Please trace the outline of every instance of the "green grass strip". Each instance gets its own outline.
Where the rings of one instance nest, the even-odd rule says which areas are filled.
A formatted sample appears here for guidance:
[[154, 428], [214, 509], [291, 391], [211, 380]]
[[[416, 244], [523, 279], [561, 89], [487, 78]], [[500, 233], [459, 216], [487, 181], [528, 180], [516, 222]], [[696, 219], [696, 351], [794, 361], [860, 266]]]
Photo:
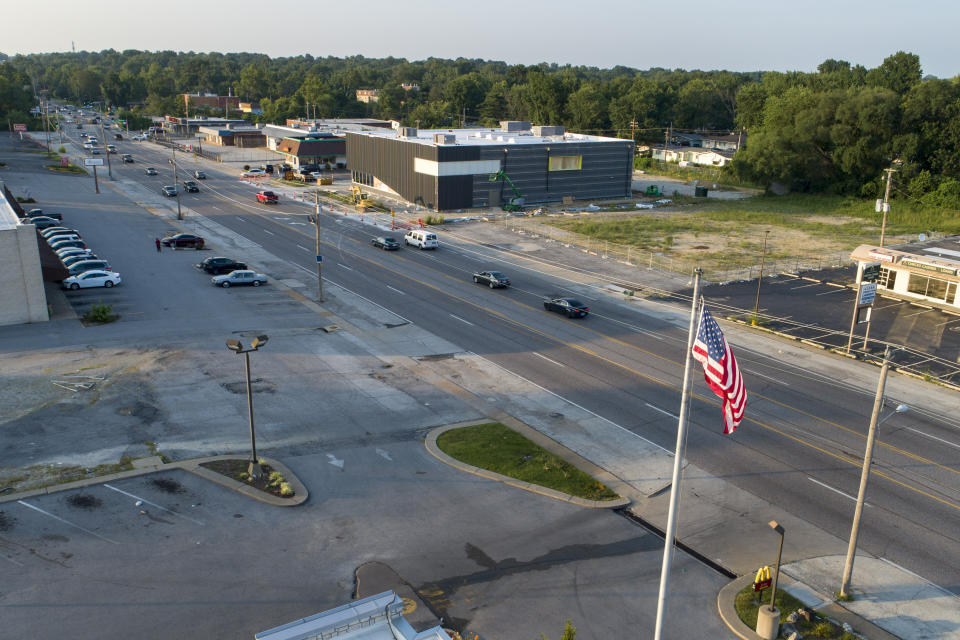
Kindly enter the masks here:
[[468, 464], [526, 482], [556, 490], [574, 496], [592, 500], [613, 500], [619, 496], [602, 483], [500, 423], [494, 422], [447, 431], [438, 437], [437, 444], [442, 451], [454, 458]]

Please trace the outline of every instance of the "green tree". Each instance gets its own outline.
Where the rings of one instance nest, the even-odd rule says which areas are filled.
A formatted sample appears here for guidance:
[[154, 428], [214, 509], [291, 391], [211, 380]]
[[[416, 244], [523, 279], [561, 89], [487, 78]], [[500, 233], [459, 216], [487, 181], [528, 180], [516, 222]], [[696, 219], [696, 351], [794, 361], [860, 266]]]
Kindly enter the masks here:
[[569, 126], [576, 131], [589, 131], [603, 128], [606, 124], [605, 114], [607, 110], [602, 96], [593, 85], [585, 85], [578, 90], [571, 94], [566, 105]]
[[920, 83], [922, 76], [922, 72], [918, 55], [900, 51], [884, 59], [883, 63], [878, 67], [869, 71], [866, 77], [867, 83], [876, 86], [884, 87], [902, 95], [915, 85]]

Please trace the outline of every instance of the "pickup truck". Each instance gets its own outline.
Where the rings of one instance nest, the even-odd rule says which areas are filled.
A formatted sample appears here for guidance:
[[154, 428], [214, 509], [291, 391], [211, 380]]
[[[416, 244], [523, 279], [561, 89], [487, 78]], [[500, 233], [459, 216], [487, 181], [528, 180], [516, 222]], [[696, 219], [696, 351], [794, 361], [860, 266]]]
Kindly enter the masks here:
[[259, 191], [256, 195], [258, 202], [263, 203], [278, 203], [278, 195], [271, 191]]
[[45, 212], [41, 209], [35, 208], [28, 211], [25, 216], [26, 218], [30, 218], [43, 216], [62, 221], [62, 214], [58, 213], [53, 213]]

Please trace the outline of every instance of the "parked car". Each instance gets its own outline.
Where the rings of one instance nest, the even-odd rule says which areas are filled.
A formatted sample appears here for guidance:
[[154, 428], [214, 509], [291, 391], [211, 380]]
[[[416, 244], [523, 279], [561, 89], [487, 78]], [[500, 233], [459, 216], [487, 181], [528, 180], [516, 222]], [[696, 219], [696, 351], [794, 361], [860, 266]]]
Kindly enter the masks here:
[[143, 141], [148, 140], [146, 136], [142, 134], [137, 134], [131, 137], [132, 142], [133, 141]]
[[91, 260], [99, 260], [99, 257], [92, 253], [85, 253], [83, 254], [74, 255], [61, 258], [61, 262], [65, 267], [69, 267], [79, 262]]
[[400, 243], [395, 238], [387, 236], [382, 237], [375, 237], [371, 239], [371, 244], [376, 247], [386, 250], [398, 250], [400, 247]]
[[91, 260], [77, 261], [67, 269], [70, 276], [74, 276], [91, 270], [110, 271], [109, 263], [103, 260]]
[[70, 229], [65, 227], [59, 226], [55, 226], [44, 229], [38, 233], [45, 238], [48, 238], [52, 236], [57, 235], [61, 233], [73, 233], [80, 237], [80, 235], [78, 231], [74, 229]]
[[67, 289], [76, 290], [81, 288], [98, 287], [103, 287], [110, 288], [121, 283], [121, 278], [119, 273], [109, 271], [97, 270], [91, 270], [80, 274], [71, 276], [63, 280], [62, 286]]
[[549, 298], [543, 302], [545, 310], [564, 314], [571, 318], [576, 317], [586, 317], [589, 312], [589, 308], [581, 302], [572, 298]]
[[272, 203], [277, 204], [279, 197], [274, 192], [270, 191], [261, 191], [256, 194], [257, 202], [264, 203]]
[[417, 246], [421, 249], [435, 249], [439, 246], [436, 234], [423, 230], [410, 230], [405, 234], [404, 239], [405, 244], [409, 246]]
[[186, 192], [194, 193], [199, 192], [199, 185], [195, 181], [191, 180], [182, 181], [183, 187]]
[[163, 246], [178, 248], [192, 247], [198, 250], [203, 248], [205, 242], [203, 238], [192, 234], [181, 233], [175, 235], [166, 237], [162, 239]]
[[195, 170], [193, 174], [194, 176], [197, 180], [203, 180], [207, 177], [204, 171], [200, 170]]
[[82, 240], [76, 239], [78, 240], [66, 240], [57, 242], [50, 245], [50, 248], [55, 252], [60, 249], [67, 248], [80, 248], [84, 249], [88, 247]]
[[41, 209], [35, 208], [30, 210], [26, 213], [26, 217], [31, 218], [37, 217], [41, 216], [58, 220], [62, 220], [62, 214], [58, 213], [45, 212]]
[[77, 240], [81, 239], [78, 234], [68, 233], [63, 233], [46, 238], [48, 245], [52, 245], [58, 242], [66, 240]]
[[162, 194], [167, 197], [173, 197], [177, 196], [177, 187], [170, 185], [162, 186], [161, 191]]
[[25, 218], [21, 219], [21, 224], [33, 224], [39, 231], [47, 228], [59, 226], [60, 222], [51, 218], [45, 217], [37, 217], [33, 218]]
[[225, 257], [210, 257], [205, 259], [199, 264], [196, 267], [210, 274], [217, 275], [231, 272], [235, 270], [243, 270], [247, 269], [247, 265], [243, 263], [234, 261], [233, 259]]
[[510, 286], [510, 281], [503, 273], [496, 271], [481, 271], [473, 274], [473, 281], [476, 283], [488, 285], [491, 289], [500, 287], [505, 288]]
[[230, 273], [223, 275], [214, 276], [211, 280], [214, 285], [225, 288], [238, 285], [246, 285], [259, 286], [268, 282], [265, 275], [249, 270], [235, 270]]
[[92, 251], [88, 248], [83, 248], [68, 247], [59, 250], [55, 252], [61, 260], [66, 257], [69, 257], [75, 255], [92, 255]]
[[123, 154], [121, 160], [125, 163], [134, 163], [134, 159], [132, 155], [130, 154]]
[[272, 164], [265, 164], [260, 166], [260, 170], [261, 169], [267, 174], [272, 174], [274, 170], [274, 168]]
[[145, 170], [145, 174], [149, 176], [154, 176], [158, 175], [156, 168], [152, 167], [147, 167]]
[[265, 171], [261, 169], [252, 169], [241, 173], [242, 177], [256, 177], [263, 176], [267, 175]]

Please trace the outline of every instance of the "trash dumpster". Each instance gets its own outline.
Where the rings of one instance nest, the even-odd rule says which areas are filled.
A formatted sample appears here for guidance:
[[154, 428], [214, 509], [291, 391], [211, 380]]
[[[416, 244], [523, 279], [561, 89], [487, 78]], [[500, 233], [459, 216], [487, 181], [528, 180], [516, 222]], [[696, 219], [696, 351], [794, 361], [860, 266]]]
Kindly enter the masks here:
[[708, 195], [708, 188], [705, 186], [696, 186], [695, 189], [694, 197], [702, 198], [706, 198]]

